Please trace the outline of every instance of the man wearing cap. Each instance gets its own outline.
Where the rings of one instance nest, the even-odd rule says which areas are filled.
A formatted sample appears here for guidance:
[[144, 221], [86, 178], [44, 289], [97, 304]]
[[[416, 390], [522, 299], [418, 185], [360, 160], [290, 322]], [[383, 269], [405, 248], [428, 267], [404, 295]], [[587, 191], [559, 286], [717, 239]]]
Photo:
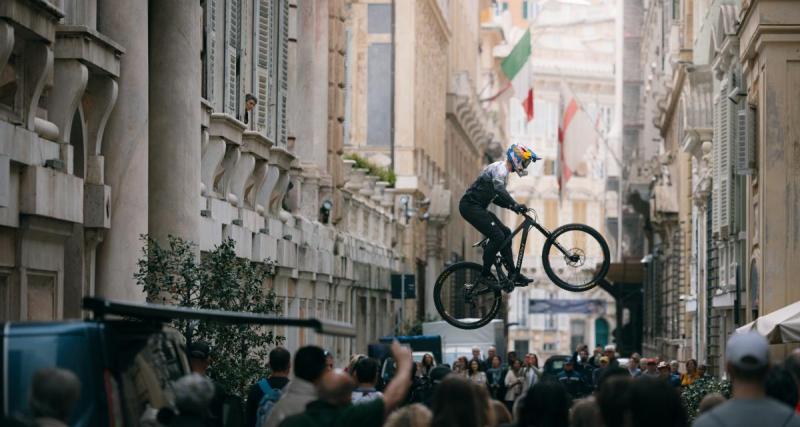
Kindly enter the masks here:
[[769, 350], [767, 340], [756, 332], [733, 334], [728, 340], [725, 353], [726, 359], [726, 370], [732, 382], [733, 398], [698, 417], [692, 426], [697, 427], [708, 427], [723, 426], [740, 427], [751, 426], [768, 427], [775, 426], [800, 427], [800, 418], [794, 413], [793, 409], [782, 403], [766, 396], [764, 383], [769, 367]]
[[671, 385], [676, 387], [680, 385], [680, 381], [679, 377], [674, 376], [671, 372], [670, 366], [664, 361], [661, 361], [657, 366], [659, 377], [667, 382]]
[[574, 360], [568, 360], [564, 365], [563, 371], [559, 374], [557, 378], [560, 383], [565, 386], [566, 389], [573, 399], [577, 399], [586, 395], [588, 391], [582, 375], [575, 371], [574, 366]]

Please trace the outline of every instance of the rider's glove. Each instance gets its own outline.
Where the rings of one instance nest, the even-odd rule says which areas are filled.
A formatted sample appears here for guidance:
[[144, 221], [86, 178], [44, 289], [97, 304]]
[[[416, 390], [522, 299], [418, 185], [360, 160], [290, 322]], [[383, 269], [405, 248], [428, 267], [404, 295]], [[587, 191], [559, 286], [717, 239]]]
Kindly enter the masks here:
[[513, 207], [513, 211], [520, 214], [525, 213], [528, 209], [526, 205], [518, 203]]

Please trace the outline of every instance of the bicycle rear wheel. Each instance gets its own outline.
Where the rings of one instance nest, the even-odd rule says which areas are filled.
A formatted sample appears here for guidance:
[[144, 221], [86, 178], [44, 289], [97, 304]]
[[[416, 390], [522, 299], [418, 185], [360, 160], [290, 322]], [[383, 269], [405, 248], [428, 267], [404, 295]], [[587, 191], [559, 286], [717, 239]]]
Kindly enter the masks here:
[[566, 290], [577, 292], [583, 292], [593, 288], [607, 274], [610, 263], [610, 255], [608, 246], [601, 234], [594, 229], [584, 224], [568, 224], [554, 230], [543, 246], [542, 258], [544, 270], [550, 279], [558, 286]]
[[489, 323], [496, 315], [499, 309], [502, 297], [500, 289], [491, 289], [488, 284], [480, 280], [483, 265], [471, 262], [459, 262], [448, 267], [439, 275], [434, 286], [434, 304], [442, 319], [452, 325], [462, 329], [477, 329]]

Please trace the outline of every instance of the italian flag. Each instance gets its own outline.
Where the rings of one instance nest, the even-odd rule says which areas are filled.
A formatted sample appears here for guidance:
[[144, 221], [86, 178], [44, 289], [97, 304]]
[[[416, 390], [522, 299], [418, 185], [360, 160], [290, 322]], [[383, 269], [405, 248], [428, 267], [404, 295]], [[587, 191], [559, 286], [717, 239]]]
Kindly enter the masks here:
[[505, 58], [501, 64], [502, 70], [511, 83], [517, 98], [522, 100], [522, 106], [526, 113], [528, 123], [534, 118], [533, 99], [533, 91], [530, 79], [531, 36], [529, 28], [514, 47], [509, 55]]

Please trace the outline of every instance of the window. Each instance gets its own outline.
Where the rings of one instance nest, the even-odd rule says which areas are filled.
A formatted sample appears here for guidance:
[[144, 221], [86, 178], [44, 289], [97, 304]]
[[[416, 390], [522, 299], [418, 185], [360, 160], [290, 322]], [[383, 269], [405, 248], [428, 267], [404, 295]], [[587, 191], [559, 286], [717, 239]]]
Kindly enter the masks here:
[[523, 0], [522, 5], [522, 16], [524, 19], [528, 19], [529, 9], [529, 1], [527, 0]]
[[585, 343], [585, 321], [581, 319], [572, 319], [570, 322], [570, 332], [571, 336], [570, 341], [570, 349], [578, 348], [577, 346]]
[[520, 359], [521, 359], [523, 355], [527, 354], [529, 351], [529, 341], [525, 340], [515, 340], [514, 343], [514, 350], [517, 354]]
[[551, 313], [545, 315], [545, 330], [555, 330], [556, 328], [556, 322], [555, 315]]
[[392, 6], [389, 4], [368, 4], [368, 14], [367, 21], [369, 34], [384, 34], [392, 32]]
[[554, 343], [544, 343], [543, 346], [543, 351], [546, 352], [552, 352], [556, 350], [556, 344]]

